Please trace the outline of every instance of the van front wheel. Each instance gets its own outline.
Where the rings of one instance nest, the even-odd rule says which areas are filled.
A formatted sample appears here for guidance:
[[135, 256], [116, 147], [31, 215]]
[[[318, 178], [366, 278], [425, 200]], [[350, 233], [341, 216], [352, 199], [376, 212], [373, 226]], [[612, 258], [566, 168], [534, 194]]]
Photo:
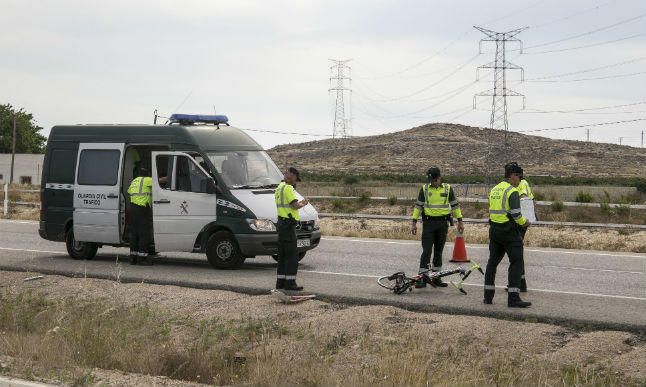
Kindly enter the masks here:
[[206, 253], [208, 261], [214, 268], [221, 269], [234, 269], [240, 267], [243, 263], [245, 259], [242, 255], [239, 249], [236, 241], [233, 235], [226, 231], [219, 231], [210, 236], [207, 244]]
[[70, 229], [66, 235], [66, 244], [68, 255], [72, 258], [76, 260], [89, 260], [95, 257], [99, 246], [95, 243], [87, 242], [80, 242], [75, 240], [72, 229]]

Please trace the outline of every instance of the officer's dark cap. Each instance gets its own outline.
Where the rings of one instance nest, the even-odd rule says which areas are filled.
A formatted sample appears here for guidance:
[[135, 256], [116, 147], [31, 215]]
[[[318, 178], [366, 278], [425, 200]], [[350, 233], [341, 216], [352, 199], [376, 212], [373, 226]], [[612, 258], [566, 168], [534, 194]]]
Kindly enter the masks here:
[[426, 175], [432, 180], [433, 180], [441, 176], [441, 173], [439, 168], [437, 167], [432, 167], [428, 169]]
[[296, 180], [299, 182], [301, 182], [300, 173], [297, 169], [293, 167], [289, 167], [288, 169], [288, 173], [289, 172], [296, 176]]
[[505, 178], [509, 178], [513, 174], [517, 174], [520, 176], [524, 175], [523, 174], [523, 170], [518, 164], [514, 162], [515, 163], [508, 163], [505, 167]]

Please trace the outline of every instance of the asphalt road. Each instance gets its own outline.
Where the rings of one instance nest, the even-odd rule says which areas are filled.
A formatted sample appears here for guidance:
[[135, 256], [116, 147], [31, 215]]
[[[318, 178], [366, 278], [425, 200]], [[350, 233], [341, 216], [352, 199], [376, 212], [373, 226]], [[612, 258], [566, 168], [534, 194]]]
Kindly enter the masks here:
[[[499, 267], [497, 279], [498, 291], [493, 305], [482, 305], [482, 277], [478, 272], [471, 275], [465, 287], [469, 295], [462, 295], [453, 288], [416, 290], [403, 295], [393, 295], [375, 283], [377, 277], [401, 271], [413, 274], [416, 270], [421, 249], [419, 243], [408, 241], [324, 237], [319, 247], [309, 253], [301, 263], [298, 280], [310, 292], [335, 301], [398, 305], [413, 309], [572, 324], [579, 324], [646, 332], [646, 254], [529, 248], [525, 250], [526, 270], [530, 291], [522, 296], [534, 305], [525, 310], [507, 308], [505, 291], [507, 267], [505, 262]], [[64, 244], [46, 241], [37, 236], [38, 222], [20, 221], [0, 221], [0, 269], [23, 270], [46, 273], [118, 279], [124, 282], [146, 282], [206, 288], [227, 289], [256, 293], [265, 292], [274, 285], [275, 263], [270, 257], [250, 258], [240, 270], [220, 271], [211, 268], [203, 255], [183, 253], [167, 253], [152, 267], [132, 266], [127, 263], [127, 249], [102, 248], [93, 261], [74, 261], [66, 255]], [[485, 266], [488, 253], [487, 246], [472, 245], [467, 247], [469, 258]], [[448, 243], [445, 252], [445, 268], [453, 265], [447, 262], [453, 246]]]

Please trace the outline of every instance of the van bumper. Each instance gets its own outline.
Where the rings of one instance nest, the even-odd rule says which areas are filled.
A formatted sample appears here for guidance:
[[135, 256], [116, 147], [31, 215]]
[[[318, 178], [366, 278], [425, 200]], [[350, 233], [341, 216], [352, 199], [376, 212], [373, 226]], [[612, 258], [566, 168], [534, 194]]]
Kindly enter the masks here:
[[[235, 236], [242, 254], [246, 257], [253, 257], [259, 255], [274, 255], [278, 253], [278, 238], [277, 234], [273, 233], [271, 234], [236, 234]], [[310, 239], [310, 246], [297, 248], [299, 252], [304, 252], [316, 248], [320, 242], [321, 236], [320, 230], [318, 230], [305, 234], [297, 234], [298, 239]]]

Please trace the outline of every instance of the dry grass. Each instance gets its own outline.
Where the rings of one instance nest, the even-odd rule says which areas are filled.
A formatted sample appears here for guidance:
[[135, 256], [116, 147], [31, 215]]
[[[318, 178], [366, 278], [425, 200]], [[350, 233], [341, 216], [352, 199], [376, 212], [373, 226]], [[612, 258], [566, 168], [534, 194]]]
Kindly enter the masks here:
[[0, 315], [0, 373], [40, 379], [63, 380], [68, 384], [85, 385], [104, 382], [104, 369], [135, 373], [130, 379], [114, 381], [113, 385], [153, 385], [152, 380], [141, 375], [165, 375], [178, 380], [231, 385], [343, 385], [412, 386], [443, 385], [480, 386], [486, 385], [525, 386], [615, 386], [639, 385], [646, 382], [646, 344], [642, 338], [625, 332], [581, 332], [550, 325], [506, 321], [489, 318], [408, 312], [394, 307], [376, 306], [349, 307], [316, 301], [287, 306], [278, 303], [268, 296], [249, 296], [226, 292], [140, 284], [120, 284], [104, 280], [78, 279], [50, 276], [38, 282], [23, 283], [24, 273], [1, 272], [0, 279], [2, 309]]
[[[526, 235], [525, 246], [590, 250], [615, 251], [646, 253], [646, 231], [632, 232], [608, 230], [600, 231], [569, 228], [550, 228], [536, 227], [530, 229]], [[370, 220], [332, 219], [327, 218], [321, 220], [321, 230], [324, 235], [352, 237], [415, 240], [419, 240], [421, 232], [416, 236], [410, 234], [410, 223], [406, 221]], [[488, 244], [488, 226], [482, 225], [465, 225], [465, 239], [467, 243], [482, 244]], [[448, 240], [452, 241], [456, 238], [451, 231]]]

